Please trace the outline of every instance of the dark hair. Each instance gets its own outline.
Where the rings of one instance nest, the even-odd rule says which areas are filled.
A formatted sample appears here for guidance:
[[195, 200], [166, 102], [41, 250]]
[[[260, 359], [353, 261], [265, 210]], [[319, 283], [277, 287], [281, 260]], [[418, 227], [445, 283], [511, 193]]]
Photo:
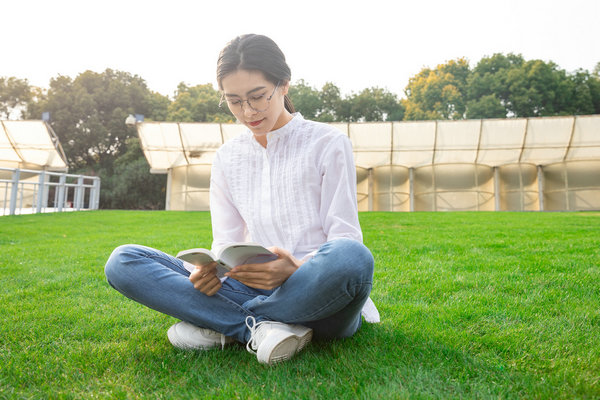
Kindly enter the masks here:
[[[275, 85], [279, 83], [288, 82], [291, 80], [291, 71], [286, 62], [284, 54], [273, 40], [264, 35], [250, 34], [246, 34], [237, 37], [228, 43], [223, 49], [219, 55], [217, 66], [217, 79], [220, 90], [222, 87], [222, 79], [229, 74], [241, 69], [259, 71], [263, 73], [266, 79]], [[291, 113], [295, 112], [294, 107], [288, 95], [285, 95], [284, 104], [286, 109]]]

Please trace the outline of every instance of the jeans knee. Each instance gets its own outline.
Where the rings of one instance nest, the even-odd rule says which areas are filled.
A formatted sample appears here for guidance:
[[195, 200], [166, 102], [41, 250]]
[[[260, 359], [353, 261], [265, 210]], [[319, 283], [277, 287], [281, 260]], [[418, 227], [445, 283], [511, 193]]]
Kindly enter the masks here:
[[374, 272], [374, 259], [369, 249], [360, 242], [352, 239], [341, 238], [332, 241], [327, 244], [330, 245], [329, 254], [332, 259], [336, 261], [334, 264], [338, 265], [344, 272], [364, 277], [366, 279], [371, 280]]
[[136, 246], [132, 245], [122, 245], [114, 249], [105, 265], [104, 272], [109, 284], [113, 285], [122, 276], [123, 268], [126, 260], [132, 258], [130, 257], [136, 253]]

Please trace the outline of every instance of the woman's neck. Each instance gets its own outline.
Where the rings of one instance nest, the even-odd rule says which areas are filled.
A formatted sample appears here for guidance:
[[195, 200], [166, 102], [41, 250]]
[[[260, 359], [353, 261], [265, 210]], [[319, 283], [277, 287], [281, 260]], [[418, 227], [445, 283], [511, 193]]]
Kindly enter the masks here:
[[[293, 119], [293, 115], [284, 108], [284, 112], [281, 113], [271, 132], [280, 129], [288, 123]], [[267, 139], [268, 133], [266, 134], [262, 134], [254, 135], [255, 140], [263, 147], [266, 148], [268, 140]]]

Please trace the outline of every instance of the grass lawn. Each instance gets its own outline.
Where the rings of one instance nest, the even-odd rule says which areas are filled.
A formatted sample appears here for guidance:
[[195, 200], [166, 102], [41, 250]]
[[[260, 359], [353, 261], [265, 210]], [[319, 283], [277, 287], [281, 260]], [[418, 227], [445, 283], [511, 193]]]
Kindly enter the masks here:
[[211, 246], [210, 214], [201, 212], [157, 212], [99, 211], [89, 212], [0, 217], [0, 398], [294, 398], [369, 399], [386, 398], [600, 398], [600, 213], [362, 213], [360, 217], [366, 243], [376, 258], [375, 280], [372, 296], [382, 314], [382, 323], [364, 326], [352, 339], [312, 343], [292, 361], [273, 367], [262, 366], [242, 345], [202, 352], [182, 352], [170, 346], [165, 333], [175, 319], [147, 309], [121, 296], [104, 281], [103, 266], [113, 248], [124, 243], [146, 244], [173, 254], [183, 248]]

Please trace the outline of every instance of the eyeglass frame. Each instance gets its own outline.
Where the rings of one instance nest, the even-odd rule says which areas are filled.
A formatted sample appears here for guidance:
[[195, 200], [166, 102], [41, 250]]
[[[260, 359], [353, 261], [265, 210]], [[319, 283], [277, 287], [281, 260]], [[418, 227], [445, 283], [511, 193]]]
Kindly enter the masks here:
[[[250, 104], [249, 99], [244, 99], [240, 98], [240, 112], [244, 112], [244, 103], [247, 103], [249, 108], [254, 111], [257, 112], [264, 112], [268, 110], [270, 106], [270, 102], [281, 82], [282, 81], [278, 81], [271, 95], [267, 98], [266, 97], [267, 103], [267, 107], [263, 110], [258, 110], [256, 109]], [[223, 94], [222, 92], [220, 101], [218, 105], [219, 109], [222, 106], [223, 102], [227, 102], [224, 92]]]

